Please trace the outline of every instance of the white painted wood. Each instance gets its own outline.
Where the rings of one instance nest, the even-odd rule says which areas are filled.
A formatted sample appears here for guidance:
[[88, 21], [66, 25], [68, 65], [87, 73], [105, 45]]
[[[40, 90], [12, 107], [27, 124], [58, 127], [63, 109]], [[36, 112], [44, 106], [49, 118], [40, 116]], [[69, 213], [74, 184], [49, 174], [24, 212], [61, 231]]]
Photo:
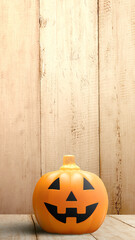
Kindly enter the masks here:
[[133, 227], [135, 227], [135, 215], [109, 215], [112, 216], [114, 218], [115, 218], [123, 222], [132, 226]]
[[13, 214], [15, 215], [0, 215], [0, 240], [36, 240], [36, 236], [35, 234], [33, 222], [31, 216], [32, 215], [17, 215]]
[[98, 47], [97, 38], [97, 1], [67, 0], [60, 1], [48, 0], [40, 0], [40, 59], [41, 89], [41, 135], [42, 143], [41, 147], [42, 155], [42, 170], [43, 174], [49, 171], [57, 170], [62, 164], [63, 155], [70, 154], [74, 154], [78, 165], [85, 170], [91, 171], [97, 174], [99, 173], [99, 165], [98, 112], [98, 64], [97, 51]]
[[39, 35], [38, 31], [39, 17], [39, 9], [38, 0], [19, 0], [9, 1], [1, 0], [0, 3], [0, 213], [32, 213], [32, 194], [36, 183], [40, 176], [40, 117], [39, 94], [40, 90], [39, 81]]
[[[128, 240], [126, 239], [134, 240], [135, 232], [134, 222], [135, 216], [129, 215], [124, 216], [124, 215], [119, 216], [117, 215], [107, 216], [104, 222], [100, 228], [95, 232], [91, 234], [75, 235], [67, 235], [53, 234], [47, 233], [41, 229], [36, 220], [34, 215], [0, 215], [0, 239], [4, 240], [5, 239], [15, 239], [20, 240], [25, 239], [30, 240], [28, 239], [34, 240], [38, 239], [39, 240], [49, 240], [47, 239], [54, 240], [52, 239], [61, 240], [71, 240], [69, 239], [78, 240], [95, 240], [93, 239], [102, 240], [111, 240], [115, 239], [120, 240]], [[133, 226], [129, 226], [129, 224], [131, 225]], [[115, 219], [118, 218], [119, 220]], [[125, 223], [121, 222], [124, 221]]]
[[90, 234], [74, 235], [69, 235], [71, 234], [66, 235], [58, 234], [54, 234], [48, 233], [41, 229], [36, 220], [35, 215], [33, 215], [33, 219], [35, 224], [36, 232], [38, 240], [49, 240], [47, 239], [54, 240], [52, 239], [59, 240], [72, 240], [70, 239], [75, 240], [95, 240], [95, 238]]
[[92, 234], [97, 240], [115, 240], [113, 239], [122, 240], [128, 240], [126, 239], [134, 240], [135, 238], [135, 228], [131, 227], [130, 226], [115, 219], [111, 217], [107, 216], [105, 219], [104, 223], [102, 225], [97, 231]]
[[135, 191], [134, 192], [135, 186], [134, 176], [135, 170], [135, 0], [129, 0], [117, 1], [109, 0], [99, 1], [99, 55], [100, 99], [100, 156], [101, 154], [100, 164], [101, 176], [107, 188], [109, 196], [109, 212], [119, 214], [123, 213], [127, 214], [131, 214], [135, 213], [135, 203], [134, 199]]

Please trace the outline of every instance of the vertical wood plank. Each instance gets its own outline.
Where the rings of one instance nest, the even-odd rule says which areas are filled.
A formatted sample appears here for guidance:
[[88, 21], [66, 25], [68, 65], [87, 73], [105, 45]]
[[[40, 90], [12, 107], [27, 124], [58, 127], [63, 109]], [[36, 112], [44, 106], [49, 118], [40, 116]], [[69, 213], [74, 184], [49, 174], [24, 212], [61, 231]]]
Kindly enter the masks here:
[[111, 213], [135, 213], [134, 195], [135, 183], [134, 179], [135, 159], [135, 113], [134, 109], [135, 107], [135, 69], [134, 65], [135, 61], [135, 0], [123, 1], [102, 0], [104, 1], [99, 1], [99, 47], [100, 77], [100, 131], [100, 141], [101, 163], [101, 176], [107, 187], [109, 195], [109, 208]]
[[1, 0], [0, 3], [0, 81], [0, 111], [1, 113], [0, 122], [0, 194], [1, 198], [0, 203], [0, 213], [27, 213], [32, 211], [32, 194], [34, 186], [40, 175], [40, 117], [39, 94], [40, 89], [39, 82], [39, 33], [38, 29], [39, 11], [38, 0], [19, 0], [9, 1]]
[[92, 171], [98, 175], [99, 169], [98, 119], [98, 72], [97, 68], [98, 64], [97, 53], [97, 1], [81, 0], [58, 1], [54, 0], [40, 0], [40, 51], [41, 97], [41, 133], [42, 143], [41, 147], [42, 155], [42, 168], [43, 174], [48, 171], [55, 170], [59, 168], [62, 164], [62, 159], [64, 154], [75, 154], [77, 162], [83, 169]]

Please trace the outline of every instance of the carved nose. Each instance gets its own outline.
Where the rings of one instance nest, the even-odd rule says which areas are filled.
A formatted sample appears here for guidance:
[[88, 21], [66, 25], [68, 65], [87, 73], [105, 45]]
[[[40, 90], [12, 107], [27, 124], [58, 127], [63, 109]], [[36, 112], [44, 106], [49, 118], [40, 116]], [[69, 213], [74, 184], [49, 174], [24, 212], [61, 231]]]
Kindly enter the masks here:
[[75, 196], [72, 191], [71, 191], [67, 199], [65, 200], [68, 201], [77, 201], [77, 200]]

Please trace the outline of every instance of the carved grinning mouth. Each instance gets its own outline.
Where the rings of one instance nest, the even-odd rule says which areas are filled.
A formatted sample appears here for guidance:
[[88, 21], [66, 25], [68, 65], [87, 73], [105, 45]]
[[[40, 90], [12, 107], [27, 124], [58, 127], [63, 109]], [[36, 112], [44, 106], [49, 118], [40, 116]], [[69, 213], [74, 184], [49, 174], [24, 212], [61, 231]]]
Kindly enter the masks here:
[[86, 206], [86, 213], [84, 214], [78, 214], [77, 212], [77, 208], [66, 208], [66, 213], [62, 214], [57, 213], [57, 206], [47, 203], [44, 202], [45, 205], [47, 209], [53, 217], [60, 221], [60, 222], [65, 223], [66, 223], [66, 218], [69, 217], [76, 217], [76, 222], [79, 223], [85, 220], [92, 215], [92, 214], [96, 208], [98, 204], [99, 203], [97, 203], [90, 205]]

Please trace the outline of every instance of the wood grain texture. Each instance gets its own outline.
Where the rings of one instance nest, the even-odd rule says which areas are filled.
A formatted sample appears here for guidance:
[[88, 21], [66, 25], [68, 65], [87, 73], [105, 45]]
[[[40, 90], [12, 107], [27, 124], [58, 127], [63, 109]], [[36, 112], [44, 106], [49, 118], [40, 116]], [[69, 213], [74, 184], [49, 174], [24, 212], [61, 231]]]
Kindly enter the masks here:
[[7, 215], [3, 214], [5, 215], [0, 215], [0, 239], [3, 240], [23, 240], [35, 240], [37, 239], [35, 233], [33, 222], [31, 216], [32, 215]]
[[40, 86], [39, 85], [39, 36], [38, 25], [39, 11], [38, 0], [19, 0], [9, 1], [1, 0], [0, 3], [0, 110], [1, 112], [0, 123], [0, 194], [1, 198], [0, 203], [0, 213], [28, 213], [32, 211], [32, 193], [35, 185], [40, 175], [40, 118], [39, 95]]
[[91, 234], [98, 240], [111, 240], [115, 239], [120, 240], [128, 240], [126, 239], [134, 240], [135, 234], [135, 228], [132, 227], [109, 216], [108, 215], [105, 219], [104, 224], [103, 222], [102, 226], [95, 232]]
[[88, 170], [98, 174], [99, 170], [98, 117], [98, 74], [97, 65], [98, 67], [97, 50], [98, 46], [97, 41], [97, 1], [81, 0], [58, 1], [52, 0], [40, 0], [40, 51], [41, 97], [41, 135], [42, 143], [41, 147], [42, 157], [42, 173], [49, 171], [58, 169], [62, 164], [63, 155], [68, 154], [75, 154], [77, 163], [85, 170]]
[[[135, 216], [129, 215], [117, 215], [107, 216], [104, 222], [100, 228], [95, 232], [91, 234], [76, 235], [72, 235], [52, 234], [46, 232], [41, 229], [36, 220], [34, 215], [9, 215], [3, 214], [5, 215], [0, 215], [0, 239], [15, 239], [20, 240], [24, 239], [31, 240], [54, 240], [52, 239], [59, 240], [92, 240], [110, 240], [114, 239], [121, 240], [128, 240], [126, 239], [134, 240], [135, 232], [135, 227], [133, 226], [129, 226], [128, 224], [129, 222], [134, 225], [135, 217]], [[117, 218], [119, 219], [121, 220], [117, 220]]]
[[90, 234], [75, 235], [71, 234], [73, 235], [69, 234], [68, 235], [64, 234], [54, 234], [48, 233], [41, 229], [41, 228], [37, 222], [35, 216], [36, 215], [32, 215], [35, 226], [35, 230], [36, 234], [38, 240], [49, 240], [47, 239], [54, 240], [52, 239], [59, 240], [72, 240], [70, 239], [75, 240], [95, 240], [95, 237], [94, 237]]
[[125, 1], [127, 0], [120, 1], [104, 0], [99, 2], [99, 57], [100, 67], [99, 71], [100, 81], [100, 147], [101, 158], [100, 160], [101, 172], [101, 176], [107, 188], [109, 196], [109, 212], [118, 214], [123, 213], [135, 213], [135, 206], [134, 202], [135, 188], [134, 174], [135, 166], [135, 113], [134, 109], [135, 105], [135, 69], [134, 65], [135, 61], [135, 1], [133, 0]]
[[[135, 213], [134, 195], [135, 191], [134, 171], [135, 167], [135, 113], [134, 109], [135, 97], [135, 1], [90, 0], [40, 0], [40, 20], [39, 16], [39, 0], [4, 1], [0, 0], [0, 108], [1, 112], [0, 123], [0, 198], [0, 213], [32, 213], [32, 194], [36, 183], [41, 175], [49, 171], [58, 169], [62, 164], [63, 154], [74, 154], [78, 165], [83, 169], [99, 174], [106, 185], [109, 197], [109, 213]], [[39, 66], [39, 24], [40, 26], [40, 69]], [[99, 140], [100, 142], [100, 164], [99, 161]], [[99, 123], [100, 125], [100, 138], [99, 135]]]
[[119, 220], [122, 222], [123, 222], [135, 228], [135, 215], [110, 215], [110, 216]]

